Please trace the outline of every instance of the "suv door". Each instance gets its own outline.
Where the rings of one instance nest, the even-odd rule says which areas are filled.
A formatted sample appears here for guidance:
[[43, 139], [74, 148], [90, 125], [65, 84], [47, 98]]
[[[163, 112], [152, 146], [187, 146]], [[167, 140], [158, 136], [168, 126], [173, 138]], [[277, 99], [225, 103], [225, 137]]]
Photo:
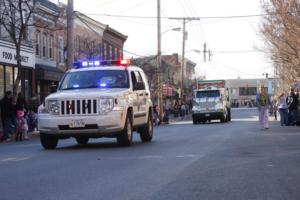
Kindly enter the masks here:
[[134, 125], [137, 125], [144, 124], [146, 120], [146, 112], [147, 114], [146, 105], [146, 101], [145, 88], [145, 84], [139, 71], [136, 70], [131, 72], [132, 81], [133, 89], [134, 92], [136, 97], [135, 99], [134, 106], [134, 111], [133, 115], [134, 119]]

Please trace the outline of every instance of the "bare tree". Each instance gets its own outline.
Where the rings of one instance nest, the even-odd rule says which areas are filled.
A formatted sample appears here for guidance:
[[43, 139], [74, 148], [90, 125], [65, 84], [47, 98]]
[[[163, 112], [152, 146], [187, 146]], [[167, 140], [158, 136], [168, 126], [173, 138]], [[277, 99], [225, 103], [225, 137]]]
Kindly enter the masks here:
[[[11, 41], [15, 46], [16, 54], [15, 58], [18, 69], [22, 69], [21, 45], [33, 45], [33, 41], [30, 40], [28, 33], [30, 27], [39, 27], [47, 29], [54, 31], [64, 29], [60, 26], [55, 26], [64, 13], [63, 9], [58, 11], [60, 12], [51, 14], [47, 13], [41, 9], [37, 9], [40, 2], [39, 0], [0, 0], [0, 25], [5, 29], [7, 37], [6, 39]], [[18, 70], [17, 76], [13, 86], [14, 97], [16, 97], [16, 92], [18, 91], [21, 79], [21, 70]]]
[[294, 83], [300, 76], [300, 36], [300, 2], [297, 0], [262, 0], [262, 7], [266, 14], [263, 20], [262, 28], [261, 30], [265, 39], [267, 45], [268, 51], [270, 54], [278, 75], [282, 80], [283, 84], [281, 89], [286, 90], [288, 86]]
[[[18, 69], [19, 67], [20, 70], [22, 66], [21, 47], [27, 40], [28, 35], [27, 34], [29, 24], [34, 11], [36, 6], [36, 0], [1, 0], [0, 15], [0, 25], [4, 28], [7, 33], [8, 39], [14, 43], [16, 52], [16, 57], [15, 57]], [[13, 87], [14, 97], [16, 96], [16, 92], [18, 88], [21, 78], [21, 73], [19, 69], [18, 73]]]

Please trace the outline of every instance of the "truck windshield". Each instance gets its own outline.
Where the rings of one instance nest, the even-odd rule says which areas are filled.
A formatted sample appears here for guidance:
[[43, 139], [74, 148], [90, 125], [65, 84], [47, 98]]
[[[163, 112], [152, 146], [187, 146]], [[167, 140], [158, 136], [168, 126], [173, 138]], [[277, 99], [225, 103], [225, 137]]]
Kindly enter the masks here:
[[121, 70], [96, 70], [94, 71], [83, 71], [71, 72], [67, 74], [66, 74], [60, 87], [60, 90], [83, 89], [90, 88], [129, 88], [129, 80], [127, 71]]
[[211, 90], [209, 91], [197, 91], [196, 96], [196, 98], [207, 98], [214, 97], [212, 98], [219, 97], [220, 97], [220, 93], [219, 90]]

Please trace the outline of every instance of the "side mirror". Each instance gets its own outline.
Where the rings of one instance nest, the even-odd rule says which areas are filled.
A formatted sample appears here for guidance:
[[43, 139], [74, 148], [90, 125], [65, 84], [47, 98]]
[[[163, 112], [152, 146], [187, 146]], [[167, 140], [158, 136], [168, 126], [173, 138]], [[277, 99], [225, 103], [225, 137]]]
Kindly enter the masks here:
[[58, 86], [56, 85], [51, 85], [50, 87], [50, 91], [51, 93], [55, 93], [57, 90]]
[[145, 84], [142, 82], [137, 82], [134, 86], [134, 88], [132, 89], [137, 90], [144, 90], [145, 88]]

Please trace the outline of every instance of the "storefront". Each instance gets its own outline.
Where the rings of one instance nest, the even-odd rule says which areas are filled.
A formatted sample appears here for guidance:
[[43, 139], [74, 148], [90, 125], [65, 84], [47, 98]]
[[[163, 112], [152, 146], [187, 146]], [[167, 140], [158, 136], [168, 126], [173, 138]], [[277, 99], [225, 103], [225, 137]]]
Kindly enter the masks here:
[[49, 66], [40, 64], [36, 64], [36, 74], [35, 72], [36, 78], [37, 92], [40, 96], [41, 101], [43, 101], [44, 100], [46, 96], [50, 94], [50, 91], [51, 85], [58, 85], [58, 83], [61, 79], [64, 73], [64, 71], [59, 69], [56, 67]]
[[16, 65], [16, 54], [14, 44], [4, 41], [0, 41], [0, 98], [2, 99], [6, 91], [11, 91], [13, 92], [16, 81], [18, 77], [18, 72], [20, 76], [19, 79], [20, 79], [19, 84], [16, 88], [17, 89], [16, 94], [20, 92], [24, 95], [26, 99], [30, 98], [32, 94], [32, 89], [34, 88], [33, 81], [34, 77], [33, 75], [33, 71], [35, 64], [35, 59], [33, 51], [33, 48], [27, 47], [21, 47], [21, 50], [22, 68], [18, 68]]

